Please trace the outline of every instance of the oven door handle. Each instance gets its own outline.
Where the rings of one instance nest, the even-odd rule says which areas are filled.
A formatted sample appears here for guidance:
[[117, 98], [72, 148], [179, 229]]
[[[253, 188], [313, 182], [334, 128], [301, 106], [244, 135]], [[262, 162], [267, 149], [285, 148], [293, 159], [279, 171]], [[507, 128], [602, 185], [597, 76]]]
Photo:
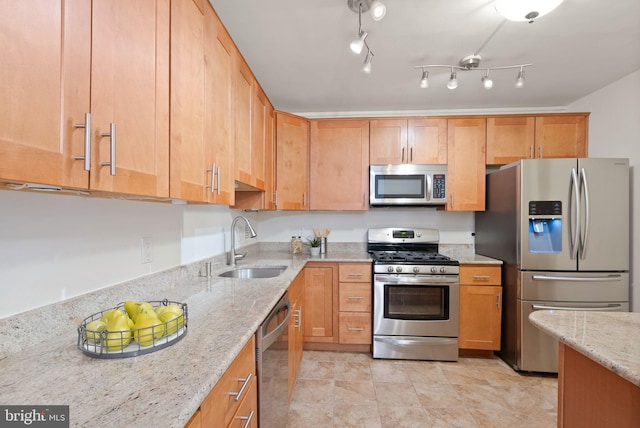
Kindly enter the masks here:
[[450, 345], [452, 338], [447, 337], [445, 338], [441, 338], [429, 337], [428, 340], [413, 339], [386, 337], [374, 337], [374, 341], [386, 343], [393, 345], [440, 345]]
[[423, 275], [418, 276], [409, 274], [407, 275], [399, 275], [395, 276], [385, 275], [374, 275], [374, 282], [383, 282], [389, 284], [401, 284], [424, 285], [455, 284], [459, 282], [458, 275], [433, 275], [435, 276]]

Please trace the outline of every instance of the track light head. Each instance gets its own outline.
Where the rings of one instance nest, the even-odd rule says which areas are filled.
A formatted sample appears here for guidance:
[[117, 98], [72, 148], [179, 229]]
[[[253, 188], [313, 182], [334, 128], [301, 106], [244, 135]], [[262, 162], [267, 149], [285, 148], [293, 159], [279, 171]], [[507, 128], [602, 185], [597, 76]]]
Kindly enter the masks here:
[[354, 53], [359, 54], [361, 53], [363, 49], [365, 44], [365, 40], [368, 34], [367, 32], [361, 31], [360, 32], [357, 38], [353, 40], [350, 44], [350, 48]]
[[428, 80], [428, 73], [427, 71], [423, 69], [421, 81], [420, 79], [420, 88], [428, 88], [429, 85]]
[[481, 78], [482, 83], [485, 90], [489, 90], [492, 89], [493, 85], [493, 81], [489, 78], [489, 71], [488, 69], [486, 75]]
[[371, 74], [372, 66], [371, 61], [372, 63], [373, 53], [368, 49], [365, 59], [363, 63], [362, 70], [365, 74]]
[[373, 20], [378, 21], [385, 17], [386, 11], [386, 6], [379, 0], [347, 0], [348, 6], [350, 10], [357, 13], [370, 12], [371, 16]]
[[525, 73], [523, 69], [521, 68], [517, 76], [516, 82], [514, 86], [516, 87], [514, 88], [520, 88], [524, 87], [525, 81]]
[[450, 79], [447, 84], [447, 88], [451, 90], [453, 90], [457, 88], [458, 87], [457, 74], [452, 68]]
[[374, 0], [371, 4], [370, 8], [370, 12], [372, 17], [374, 21], [379, 21], [385, 17], [386, 13], [386, 6], [381, 2], [377, 0]]

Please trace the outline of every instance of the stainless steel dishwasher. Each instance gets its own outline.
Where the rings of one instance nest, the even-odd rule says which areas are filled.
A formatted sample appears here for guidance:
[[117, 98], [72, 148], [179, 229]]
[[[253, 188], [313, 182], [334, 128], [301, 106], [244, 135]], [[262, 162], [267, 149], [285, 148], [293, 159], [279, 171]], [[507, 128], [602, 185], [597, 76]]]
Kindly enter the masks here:
[[289, 408], [288, 393], [288, 341], [282, 336], [286, 333], [291, 312], [291, 304], [287, 291], [261, 325], [256, 334], [256, 351], [258, 384], [259, 428], [278, 428], [286, 426], [287, 416]]

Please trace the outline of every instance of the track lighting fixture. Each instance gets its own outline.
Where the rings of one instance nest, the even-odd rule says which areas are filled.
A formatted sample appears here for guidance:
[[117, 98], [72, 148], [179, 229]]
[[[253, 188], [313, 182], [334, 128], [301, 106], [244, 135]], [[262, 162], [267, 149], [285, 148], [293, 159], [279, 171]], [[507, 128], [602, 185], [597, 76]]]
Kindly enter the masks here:
[[435, 64], [419, 65], [414, 67], [422, 69], [422, 76], [420, 82], [420, 88], [428, 88], [428, 68], [448, 68], [451, 72], [447, 87], [452, 90], [458, 88], [457, 70], [466, 71], [472, 71], [477, 70], [486, 72], [481, 79], [484, 89], [488, 90], [492, 88], [494, 84], [493, 80], [489, 76], [489, 71], [511, 69], [519, 69], [515, 85], [516, 88], [523, 88], [525, 75], [524, 68], [533, 64], [522, 64], [505, 66], [489, 67], [479, 67], [481, 56], [476, 54], [463, 57], [457, 65]]
[[362, 30], [362, 12], [370, 11], [373, 19], [377, 21], [381, 20], [386, 15], [386, 8], [382, 2], [378, 0], [348, 0], [348, 7], [354, 12], [358, 12], [359, 23], [357, 36], [350, 44], [350, 50], [357, 54], [361, 54], [364, 48], [367, 47], [367, 53], [362, 66], [362, 71], [367, 74], [371, 74], [371, 63], [374, 55], [367, 43], [366, 40], [368, 33]]
[[517, 1], [511, 0], [496, 0], [495, 5], [496, 10], [506, 19], [512, 21], [518, 21], [522, 22], [526, 21], [531, 23], [536, 19], [549, 13], [559, 6], [564, 0], [521, 0]]

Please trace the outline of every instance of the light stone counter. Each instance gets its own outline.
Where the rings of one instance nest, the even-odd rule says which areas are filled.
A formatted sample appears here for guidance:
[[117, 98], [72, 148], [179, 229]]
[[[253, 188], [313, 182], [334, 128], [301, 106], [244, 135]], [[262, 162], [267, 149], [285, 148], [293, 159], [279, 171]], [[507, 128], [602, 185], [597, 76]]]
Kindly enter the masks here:
[[536, 326], [591, 359], [634, 384], [640, 387], [640, 313], [598, 312], [576, 311], [561, 311], [543, 310], [533, 312], [529, 317], [530, 321]]
[[[238, 266], [286, 265], [287, 269], [281, 276], [269, 279], [224, 279], [216, 276], [229, 268], [218, 258], [212, 261], [212, 277], [199, 277], [206, 269], [204, 262], [172, 269], [12, 317], [0, 320], [0, 395], [3, 405], [70, 405], [70, 426], [138, 426], [183, 427], [303, 267], [307, 260], [371, 262], [362, 245], [329, 246], [328, 256], [312, 258], [307, 254], [291, 256], [281, 245], [260, 244], [250, 248], [246, 259], [239, 262]], [[160, 300], [165, 299], [188, 303], [188, 331], [182, 340], [167, 348], [139, 357], [111, 359], [94, 359], [77, 350], [77, 327], [87, 316], [129, 300]]]
[[472, 245], [467, 245], [441, 244], [439, 247], [439, 252], [460, 262], [460, 264], [482, 264], [501, 265], [504, 263], [500, 260], [481, 255], [475, 253]]

